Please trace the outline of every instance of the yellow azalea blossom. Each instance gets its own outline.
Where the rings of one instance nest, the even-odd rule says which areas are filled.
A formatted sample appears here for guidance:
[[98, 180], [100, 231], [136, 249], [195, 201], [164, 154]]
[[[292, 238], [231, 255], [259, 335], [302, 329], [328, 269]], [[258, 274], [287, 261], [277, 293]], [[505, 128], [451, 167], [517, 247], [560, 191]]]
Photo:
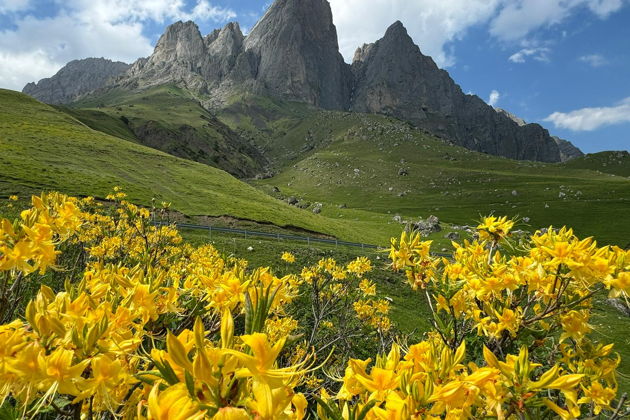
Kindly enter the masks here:
[[146, 418], [139, 413], [138, 418], [149, 420], [200, 420], [205, 418], [206, 411], [199, 409], [197, 405], [191, 399], [184, 384], [179, 384], [168, 388], [160, 393], [158, 383], [152, 389], [148, 399], [148, 412]]
[[294, 255], [292, 253], [288, 252], [284, 252], [281, 257], [282, 260], [288, 263], [294, 263], [296, 259]]
[[491, 216], [484, 218], [477, 227], [481, 240], [491, 240], [498, 241], [508, 236], [515, 223], [506, 217], [499, 217]]

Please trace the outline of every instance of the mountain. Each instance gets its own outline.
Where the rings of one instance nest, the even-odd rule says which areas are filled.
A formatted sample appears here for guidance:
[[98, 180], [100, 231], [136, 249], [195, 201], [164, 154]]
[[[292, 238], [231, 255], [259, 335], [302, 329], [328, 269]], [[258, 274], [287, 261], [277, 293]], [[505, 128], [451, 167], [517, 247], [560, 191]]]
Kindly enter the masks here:
[[[552, 136], [552, 138], [558, 147], [559, 149], [561, 162], [565, 162], [575, 158], [584, 156], [584, 153], [577, 147], [570, 142], [566, 140], [560, 138], [556, 136]], [[503, 109], [499, 108], [495, 108], [496, 112], [505, 116], [509, 118], [513, 121], [520, 126], [528, 125], [526, 121]]]
[[584, 156], [584, 153], [578, 148], [570, 142], [564, 139], [562, 139], [556, 136], [552, 137], [558, 146], [560, 153], [561, 161], [564, 162], [580, 157]]
[[116, 84], [125, 88], [143, 88], [170, 83], [175, 83], [201, 95], [208, 105], [215, 107], [225, 103], [231, 95], [242, 90], [264, 95], [303, 102], [327, 109], [342, 109], [348, 106], [351, 73], [339, 52], [336, 30], [332, 22], [332, 13], [326, 0], [310, 0], [299, 2], [295, 0], [278, 0], [268, 10], [246, 38], [237, 23], [230, 23], [220, 30], [215, 31], [204, 38], [194, 22], [178, 22], [170, 26], [158, 41], [154, 53], [147, 59], [142, 59], [134, 64], [128, 74], [118, 80]]
[[43, 79], [36, 83], [29, 83], [24, 87], [23, 92], [43, 102], [51, 104], [64, 104], [72, 102], [84, 95], [103, 87], [113, 78], [120, 75], [129, 68], [128, 64], [121, 62], [116, 62], [103, 58], [87, 58], [85, 59], [71, 61], [50, 78]]
[[381, 113], [409, 121], [453, 142], [469, 149], [514, 159], [556, 162], [561, 159], [558, 147], [547, 131], [537, 124], [519, 125], [510, 118], [496, 111], [477, 96], [465, 95], [445, 70], [440, 70], [430, 57], [424, 56], [408, 34], [401, 22], [395, 22], [386, 32], [382, 39], [373, 44], [365, 45], [357, 51], [352, 65], [355, 81], [352, 109], [358, 112]]
[[485, 153], [514, 159], [559, 162], [562, 158], [560, 147], [543, 127], [537, 124], [520, 125], [508, 116], [496, 111], [477, 96], [466, 95], [444, 70], [439, 69], [431, 58], [422, 54], [400, 22], [393, 24], [379, 41], [364, 46], [357, 51], [352, 65], [346, 64], [339, 52], [338, 40], [328, 0], [276, 0], [246, 37], [237, 23], [232, 23], [204, 37], [193, 22], [178, 22], [168, 27], [157, 43], [153, 54], [134, 63], [130, 69], [95, 94], [107, 96], [111, 91], [138, 91], [165, 85], [173, 85], [191, 92], [204, 107], [218, 113], [245, 93], [304, 103], [323, 109], [381, 114], [392, 116], [407, 121], [457, 145]]

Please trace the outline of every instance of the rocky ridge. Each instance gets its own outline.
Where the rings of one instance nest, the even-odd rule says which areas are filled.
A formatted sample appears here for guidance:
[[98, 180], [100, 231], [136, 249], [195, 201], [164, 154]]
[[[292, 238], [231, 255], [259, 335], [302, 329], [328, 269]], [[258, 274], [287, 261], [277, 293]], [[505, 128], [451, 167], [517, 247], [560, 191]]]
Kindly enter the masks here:
[[22, 92], [31, 96], [43, 102], [53, 104], [63, 104], [72, 102], [87, 94], [105, 86], [114, 78], [127, 71], [130, 66], [122, 62], [116, 62], [103, 58], [87, 58], [85, 59], [71, 61], [50, 78], [43, 79], [36, 83], [29, 83], [24, 87]]

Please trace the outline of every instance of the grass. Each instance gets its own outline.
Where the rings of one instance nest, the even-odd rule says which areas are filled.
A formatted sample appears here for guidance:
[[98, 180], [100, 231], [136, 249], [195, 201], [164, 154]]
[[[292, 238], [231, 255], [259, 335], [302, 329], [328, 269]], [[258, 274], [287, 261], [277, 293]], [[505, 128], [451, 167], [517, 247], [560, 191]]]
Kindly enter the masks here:
[[64, 110], [90, 127], [118, 137], [141, 143], [176, 156], [203, 163], [219, 168], [240, 177], [252, 177], [261, 172], [266, 161], [255, 147], [217, 119], [186, 91], [173, 86], [165, 85], [138, 92], [132, 91], [111, 91], [101, 96], [91, 97], [79, 102]]
[[240, 181], [221, 170], [179, 158], [93, 130], [68, 115], [16, 92], [0, 89], [0, 198], [15, 194], [24, 196], [44, 190], [58, 190], [72, 195], [104, 197], [117, 185], [122, 186], [134, 202], [149, 205], [152, 199], [171, 202], [174, 208], [188, 215], [223, 216], [274, 224], [281, 227], [295, 227], [310, 231], [323, 233], [351, 241], [370, 242], [361, 232], [363, 224], [330, 219], [287, 205]]
[[[630, 240], [630, 225], [624, 221], [630, 204], [630, 178], [618, 175], [630, 169], [630, 159], [616, 160], [615, 174], [594, 170], [589, 166], [593, 159], [586, 158], [567, 164], [546, 164], [535, 162], [517, 161], [486, 155], [449, 145], [403, 123], [386, 117], [328, 113], [329, 141], [299, 160], [285, 165], [275, 177], [256, 182], [264, 191], [273, 194], [272, 187], [280, 188], [279, 196], [294, 196], [310, 202], [324, 202], [323, 214], [330, 217], [349, 217], [368, 222], [372, 220], [382, 223], [397, 214], [407, 218], [426, 217], [432, 213], [453, 224], [471, 224], [481, 216], [493, 213], [529, 219], [529, 230], [552, 225], [566, 225], [574, 227], [579, 236], [594, 236], [603, 243], [626, 245]], [[352, 210], [339, 215], [338, 206], [345, 206]]]

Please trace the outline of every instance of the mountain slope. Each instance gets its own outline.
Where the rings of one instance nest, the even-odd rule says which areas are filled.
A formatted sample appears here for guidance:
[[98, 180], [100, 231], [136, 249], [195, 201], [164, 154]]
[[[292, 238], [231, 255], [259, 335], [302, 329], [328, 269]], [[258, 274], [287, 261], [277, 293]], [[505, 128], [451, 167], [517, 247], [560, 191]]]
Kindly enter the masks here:
[[[441, 219], [455, 224], [469, 225], [484, 215], [492, 213], [527, 218], [526, 229], [565, 225], [573, 226], [581, 236], [595, 235], [601, 242], [625, 245], [630, 237], [630, 227], [625, 220], [630, 200], [630, 179], [579, 167], [580, 157], [565, 164], [550, 164], [517, 161], [490, 156], [447, 144], [403, 122], [380, 116], [336, 113], [319, 121], [326, 121], [326, 141], [305, 156], [286, 166], [275, 177], [257, 182], [271, 194], [273, 186], [279, 186], [282, 194], [295, 196], [305, 201], [324, 203], [322, 214], [330, 216], [341, 215], [337, 207], [389, 216], [390, 223], [395, 214], [409, 221], [435, 214]], [[615, 159], [615, 171], [630, 170], [630, 159]], [[613, 168], [611, 162], [604, 168]]]
[[86, 94], [103, 87], [112, 79], [126, 71], [130, 67], [127, 63], [117, 62], [102, 58], [89, 58], [80, 60], [75, 60], [68, 63], [53, 76], [49, 78], [41, 80], [37, 83], [29, 83], [24, 87], [23, 92], [43, 102], [51, 104], [66, 104], [74, 101]]
[[288, 227], [292, 226], [356, 241], [386, 241], [385, 234], [364, 235], [360, 233], [368, 224], [352, 224], [330, 219], [301, 210], [274, 199], [220, 170], [201, 164], [182, 159], [92, 130], [68, 115], [17, 92], [0, 90], [0, 195], [38, 193], [42, 190], [58, 190], [70, 194], [103, 197], [116, 185], [122, 186], [134, 202], [149, 204], [152, 198], [172, 202], [173, 208], [189, 215], [228, 216]]
[[[92, 128], [99, 129], [99, 116], [105, 114], [110, 117], [110, 123], [123, 124], [136, 142], [176, 156], [217, 167], [241, 178], [252, 177], [264, 171], [267, 161], [254, 145], [229, 128], [208, 111], [187, 91], [168, 85], [150, 88], [139, 92], [119, 90], [111, 91], [106, 95], [90, 97], [71, 105], [73, 114]], [[108, 130], [111, 124], [104, 126], [105, 133], [118, 135]]]

